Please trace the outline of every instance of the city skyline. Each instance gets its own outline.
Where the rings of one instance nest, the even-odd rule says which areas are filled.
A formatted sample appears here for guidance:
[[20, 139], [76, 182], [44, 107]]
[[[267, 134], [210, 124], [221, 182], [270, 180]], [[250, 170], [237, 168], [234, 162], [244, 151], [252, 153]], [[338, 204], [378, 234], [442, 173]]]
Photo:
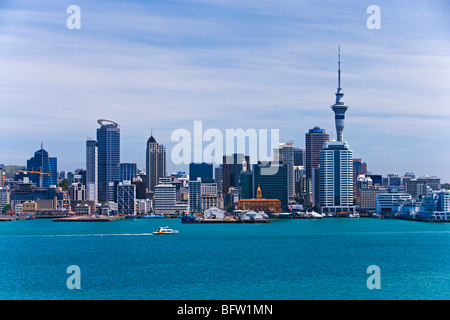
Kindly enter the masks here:
[[[315, 126], [326, 129], [335, 140], [333, 117], [329, 115], [336, 87], [336, 47], [341, 45], [343, 81], [349, 109], [344, 139], [350, 142], [355, 158], [364, 158], [370, 172], [380, 174], [414, 172], [418, 175], [436, 175], [446, 182], [450, 182], [450, 171], [445, 162], [450, 152], [445, 146], [450, 129], [450, 113], [446, 107], [450, 100], [447, 88], [450, 79], [449, 26], [444, 22], [450, 7], [443, 1], [430, 4], [420, 1], [411, 6], [379, 1], [382, 22], [380, 31], [366, 29], [367, 4], [327, 1], [328, 5], [285, 1], [281, 5], [268, 2], [258, 6], [256, 1], [219, 1], [213, 5], [202, 1], [173, 2], [171, 7], [158, 0], [149, 4], [138, 1], [129, 6], [117, 1], [105, 6], [79, 1], [82, 17], [80, 30], [67, 30], [65, 7], [24, 1], [19, 4], [6, 1], [0, 8], [4, 20], [0, 33], [1, 52], [0, 99], [6, 110], [1, 126], [3, 156], [0, 162], [11, 165], [22, 165], [43, 140], [49, 153], [58, 158], [58, 169], [68, 171], [85, 167], [85, 140], [94, 133], [96, 120], [102, 118], [116, 120], [121, 126], [121, 162], [137, 162], [139, 169], [145, 169], [145, 143], [152, 129], [157, 140], [171, 150], [170, 132], [178, 128], [193, 129], [193, 120], [203, 120], [205, 128], [217, 128], [224, 132], [226, 128], [280, 128], [280, 142], [294, 141], [294, 147], [305, 148], [304, 135]], [[188, 166], [174, 166], [168, 157], [167, 172], [188, 171]]]

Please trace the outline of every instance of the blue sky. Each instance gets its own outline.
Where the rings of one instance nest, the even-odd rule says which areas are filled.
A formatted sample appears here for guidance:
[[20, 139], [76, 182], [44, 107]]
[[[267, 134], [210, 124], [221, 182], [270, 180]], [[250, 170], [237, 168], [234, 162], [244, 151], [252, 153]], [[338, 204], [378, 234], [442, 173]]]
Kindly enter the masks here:
[[[252, 128], [280, 129], [280, 141], [293, 140], [296, 147], [305, 147], [305, 132], [317, 125], [335, 136], [333, 112], [330, 107], [334, 102], [337, 83], [337, 46], [341, 45], [344, 100], [348, 107], [344, 136], [357, 157], [367, 162], [369, 171], [383, 174], [412, 172], [437, 176], [450, 183], [449, 157], [450, 115], [450, 4], [446, 1], [337, 1], [267, 0], [103, 1], [4, 1], [0, 3], [0, 103], [2, 115], [0, 125], [0, 163], [23, 165], [40, 146], [41, 140], [50, 155], [58, 157], [58, 170], [72, 170], [85, 166], [85, 138], [95, 137], [98, 118], [112, 119], [121, 125], [121, 162], [138, 162], [138, 168], [145, 168], [145, 147], [152, 128], [156, 139], [168, 147], [168, 156], [175, 143], [170, 141], [172, 131], [179, 128], [193, 129], [194, 120], [203, 120], [203, 129]], [[67, 6], [77, 4], [81, 10], [81, 30], [70, 30], [66, 28]], [[366, 8], [373, 3], [381, 8], [381, 30], [368, 30]], [[169, 172], [187, 169], [172, 165], [169, 160]]]

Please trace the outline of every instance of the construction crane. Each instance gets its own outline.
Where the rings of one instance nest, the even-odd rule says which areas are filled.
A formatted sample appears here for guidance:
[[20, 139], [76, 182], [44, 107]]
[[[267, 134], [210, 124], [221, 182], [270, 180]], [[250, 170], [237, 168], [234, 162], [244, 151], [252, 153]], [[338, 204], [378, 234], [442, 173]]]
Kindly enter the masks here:
[[50, 173], [42, 172], [42, 168], [40, 168], [40, 171], [23, 170], [20, 170], [18, 171], [27, 174], [27, 173], [34, 174], [39, 174], [40, 179], [39, 182], [40, 185], [38, 186], [42, 187], [43, 185], [43, 181], [42, 176], [45, 175], [49, 175], [50, 177]]

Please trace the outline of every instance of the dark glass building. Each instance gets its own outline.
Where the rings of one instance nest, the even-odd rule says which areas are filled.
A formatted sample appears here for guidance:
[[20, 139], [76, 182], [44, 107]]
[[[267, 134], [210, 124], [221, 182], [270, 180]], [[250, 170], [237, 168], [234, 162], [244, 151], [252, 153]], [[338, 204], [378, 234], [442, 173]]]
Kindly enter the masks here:
[[240, 175], [239, 188], [240, 195], [240, 199], [252, 199], [253, 195], [253, 174], [251, 170], [245, 170], [247, 171], [241, 173]]
[[38, 186], [44, 188], [48, 188], [52, 185], [57, 185], [57, 157], [50, 157], [47, 151], [43, 149], [41, 145], [41, 149], [35, 152], [33, 157], [28, 160], [27, 161], [26, 171], [31, 171], [40, 172], [48, 174], [29, 173], [30, 180]]
[[197, 178], [201, 178], [202, 182], [213, 182], [213, 164], [201, 163], [190, 163], [189, 166], [189, 180], [192, 181], [197, 181]]
[[135, 163], [121, 163], [120, 166], [120, 182], [127, 181], [125, 180], [131, 181], [135, 178], [137, 177], [137, 164]]
[[101, 202], [113, 201], [115, 193], [114, 191], [115, 185], [120, 181], [120, 129], [118, 124], [112, 121], [102, 119], [97, 122], [101, 125], [97, 130], [98, 162], [98, 201]]
[[272, 170], [268, 168], [270, 168], [271, 164], [262, 164], [260, 163], [253, 165], [253, 198], [255, 198], [258, 187], [262, 190], [262, 198], [269, 199], [277, 199], [281, 201], [282, 210], [288, 210], [289, 197], [288, 190], [288, 169], [286, 164], [281, 163], [277, 164], [273, 164], [273, 166], [277, 166], [278, 168], [269, 174]]
[[[306, 135], [306, 155], [305, 159], [306, 191], [306, 203], [319, 203], [319, 185], [314, 182], [318, 180], [313, 176], [313, 169], [319, 167], [320, 161], [320, 153], [323, 147], [324, 143], [329, 141], [329, 134], [324, 131], [326, 130], [321, 128], [317, 126], [307, 132]], [[314, 194], [314, 198], [312, 197]]]
[[249, 156], [245, 156], [242, 154], [234, 154], [230, 156], [223, 156], [222, 173], [222, 178], [223, 182], [222, 186], [224, 195], [228, 193], [230, 187], [234, 187], [239, 188], [239, 177], [242, 171], [243, 171], [244, 165], [249, 169], [250, 163]]

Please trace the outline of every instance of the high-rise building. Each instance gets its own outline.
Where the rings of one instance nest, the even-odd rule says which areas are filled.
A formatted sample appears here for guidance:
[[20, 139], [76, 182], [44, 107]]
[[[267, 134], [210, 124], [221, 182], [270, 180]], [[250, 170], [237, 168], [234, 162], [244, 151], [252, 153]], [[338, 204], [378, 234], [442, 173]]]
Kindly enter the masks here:
[[117, 184], [114, 183], [120, 181], [120, 129], [118, 123], [108, 120], [101, 119], [97, 121], [100, 126], [97, 130], [98, 163], [98, 201], [103, 202], [113, 201], [113, 198], [116, 193], [114, 189]]
[[41, 149], [35, 152], [33, 157], [28, 160], [27, 161], [26, 171], [30, 171], [41, 172], [45, 174], [34, 173], [30, 173], [30, 180], [38, 186], [44, 188], [48, 188], [52, 185], [57, 185], [57, 158], [53, 157], [49, 157], [49, 155], [47, 151], [43, 149], [43, 144], [41, 144]]
[[128, 180], [119, 183], [117, 187], [117, 196], [118, 214], [136, 214], [136, 204], [135, 206], [136, 198], [136, 186]]
[[177, 212], [176, 205], [176, 187], [171, 184], [157, 184], [154, 189], [154, 210], [156, 214], [169, 214]]
[[122, 182], [127, 180], [130, 181], [137, 177], [137, 164], [135, 163], [120, 163], [120, 181]]
[[317, 126], [307, 132], [306, 135], [306, 154], [305, 173], [306, 179], [305, 183], [306, 195], [305, 199], [307, 204], [316, 203], [320, 202], [318, 198], [312, 199], [312, 194], [319, 195], [318, 185], [313, 193], [312, 187], [313, 183], [313, 168], [318, 168], [320, 161], [320, 152], [322, 149], [325, 142], [329, 141], [329, 134], [325, 130]]
[[242, 154], [236, 154], [236, 153], [230, 156], [223, 156], [222, 173], [223, 185], [222, 183], [223, 189], [223, 193], [226, 194], [229, 192], [229, 188], [232, 187], [239, 188], [239, 177], [242, 171], [245, 171], [250, 165], [250, 160], [249, 156], [245, 156]]
[[239, 191], [240, 199], [251, 199], [253, 196], [253, 172], [250, 170], [246, 170], [246, 171], [241, 173], [240, 176], [239, 187]]
[[305, 166], [306, 160], [306, 149], [304, 148], [294, 148], [294, 166]]
[[[255, 198], [258, 188], [262, 191], [262, 198], [271, 199], [277, 199], [281, 201], [281, 206], [282, 210], [287, 210], [289, 201], [288, 178], [288, 168], [286, 164], [280, 163], [272, 163], [264, 164], [260, 163], [253, 165], [253, 194], [252, 198]], [[273, 170], [272, 174], [267, 174], [263, 171], [269, 171], [270, 166], [277, 166], [277, 170]]]
[[93, 201], [98, 201], [98, 151], [97, 140], [89, 138], [86, 141], [86, 200]]
[[214, 169], [214, 177], [216, 184], [217, 182], [218, 189], [221, 192], [223, 192], [223, 167], [221, 163], [219, 166]]
[[203, 182], [212, 182], [213, 180], [213, 164], [201, 163], [190, 163], [189, 166], [189, 180], [194, 181], [195, 181], [200, 177]]
[[289, 198], [293, 200], [295, 193], [294, 168], [294, 152], [293, 141], [290, 141], [286, 143], [280, 143], [279, 146], [278, 151], [279, 161], [283, 162], [287, 166], [288, 174], [288, 190]]
[[194, 213], [201, 213], [202, 211], [202, 181], [200, 177], [195, 181], [189, 181], [188, 189], [189, 197], [188, 204], [189, 212]]
[[166, 164], [166, 147], [157, 143], [156, 139], [151, 135], [147, 142], [146, 157], [146, 167], [147, 187], [148, 191], [155, 192], [155, 187], [158, 183], [160, 177], [167, 177]]
[[322, 212], [335, 212], [333, 213], [354, 211], [353, 200], [353, 167], [352, 165], [353, 153], [349, 148], [347, 143], [333, 141], [325, 143], [324, 148], [321, 152], [320, 165], [320, 204]]

